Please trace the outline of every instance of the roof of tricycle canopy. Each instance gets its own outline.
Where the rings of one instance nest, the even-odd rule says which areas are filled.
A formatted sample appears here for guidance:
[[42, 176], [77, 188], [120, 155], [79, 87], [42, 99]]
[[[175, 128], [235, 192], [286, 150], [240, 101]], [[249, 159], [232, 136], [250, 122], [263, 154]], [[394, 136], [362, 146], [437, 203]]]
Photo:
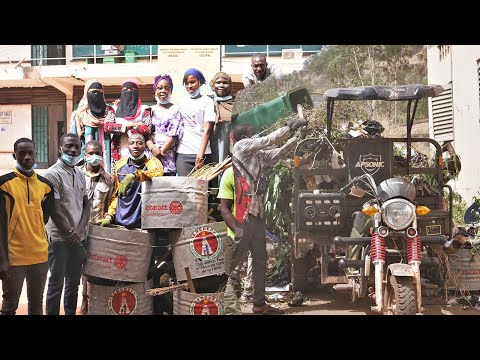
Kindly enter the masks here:
[[349, 88], [335, 88], [327, 90], [324, 94], [324, 98], [331, 98], [335, 100], [384, 100], [388, 101], [411, 100], [419, 99], [429, 97], [435, 97], [444, 91], [444, 87], [437, 85], [409, 84], [411, 85], [385, 86], [369, 86]]

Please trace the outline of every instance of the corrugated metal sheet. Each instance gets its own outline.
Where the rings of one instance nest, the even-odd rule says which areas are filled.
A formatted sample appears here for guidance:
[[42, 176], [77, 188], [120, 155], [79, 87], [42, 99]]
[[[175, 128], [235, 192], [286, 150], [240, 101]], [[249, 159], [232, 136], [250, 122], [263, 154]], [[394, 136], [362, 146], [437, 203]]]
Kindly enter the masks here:
[[51, 85], [46, 87], [26, 88], [20, 88], [16, 87], [10, 88], [0, 88], [0, 104], [6, 104], [10, 105], [19, 104], [46, 105], [57, 103], [65, 104], [66, 99], [66, 95]]

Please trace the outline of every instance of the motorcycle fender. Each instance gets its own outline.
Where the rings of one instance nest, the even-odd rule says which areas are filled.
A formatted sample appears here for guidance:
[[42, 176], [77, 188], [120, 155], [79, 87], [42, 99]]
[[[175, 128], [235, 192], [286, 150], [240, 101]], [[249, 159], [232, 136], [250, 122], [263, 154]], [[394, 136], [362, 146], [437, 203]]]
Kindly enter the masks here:
[[387, 273], [391, 273], [396, 276], [410, 277], [414, 277], [415, 275], [413, 268], [410, 265], [406, 264], [398, 263], [394, 263], [396, 264], [390, 264], [387, 269]]

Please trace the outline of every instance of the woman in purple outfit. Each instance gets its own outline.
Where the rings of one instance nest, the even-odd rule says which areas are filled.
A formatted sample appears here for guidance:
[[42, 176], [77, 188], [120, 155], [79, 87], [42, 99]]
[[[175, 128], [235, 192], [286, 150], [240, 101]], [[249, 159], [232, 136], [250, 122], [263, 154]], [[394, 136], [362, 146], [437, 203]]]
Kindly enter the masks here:
[[164, 169], [164, 176], [176, 176], [175, 155], [178, 141], [183, 137], [183, 122], [179, 111], [179, 107], [170, 102], [171, 95], [173, 88], [173, 83], [171, 77], [166, 74], [156, 76], [154, 80], [154, 88], [157, 105], [152, 107], [152, 123], [154, 127], [153, 133], [151, 134], [152, 138], [145, 143], [152, 153], [156, 157], [162, 162]]

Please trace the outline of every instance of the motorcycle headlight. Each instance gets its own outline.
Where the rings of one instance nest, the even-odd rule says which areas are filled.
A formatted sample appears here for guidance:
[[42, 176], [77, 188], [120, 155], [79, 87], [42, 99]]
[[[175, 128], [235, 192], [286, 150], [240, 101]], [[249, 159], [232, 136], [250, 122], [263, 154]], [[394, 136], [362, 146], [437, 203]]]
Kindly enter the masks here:
[[407, 228], [411, 224], [414, 219], [415, 213], [415, 209], [414, 205], [410, 202], [404, 199], [392, 199], [385, 202], [382, 206], [381, 213], [382, 211], [382, 218], [386, 225], [394, 230], [401, 230]]

